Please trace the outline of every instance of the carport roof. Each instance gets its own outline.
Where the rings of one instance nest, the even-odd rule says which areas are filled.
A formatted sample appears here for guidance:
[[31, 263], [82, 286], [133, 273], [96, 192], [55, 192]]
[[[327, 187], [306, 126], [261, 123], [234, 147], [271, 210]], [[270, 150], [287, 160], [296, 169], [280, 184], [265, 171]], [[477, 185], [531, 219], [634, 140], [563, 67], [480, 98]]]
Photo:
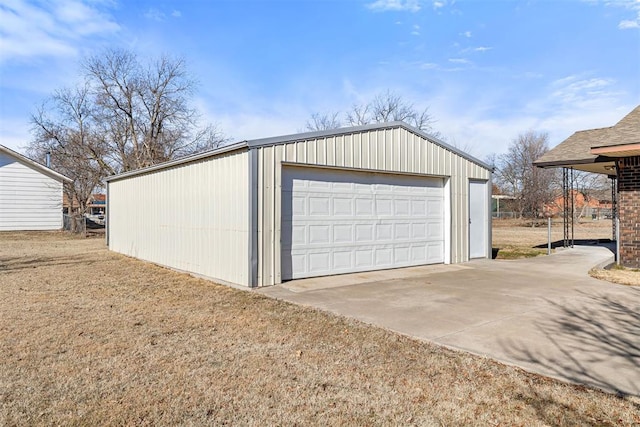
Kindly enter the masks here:
[[194, 162], [218, 155], [239, 150], [257, 148], [267, 146], [278, 145], [298, 141], [302, 141], [341, 135], [352, 134], [373, 130], [402, 128], [450, 151], [469, 161], [493, 172], [493, 167], [482, 161], [450, 145], [441, 140], [418, 129], [402, 121], [395, 121], [358, 126], [338, 128], [334, 129], [293, 134], [274, 137], [246, 140], [208, 151], [136, 170], [107, 177], [106, 181], [113, 181], [155, 171], [174, 167], [180, 165]]
[[580, 131], [576, 132], [564, 141], [534, 162], [537, 167], [572, 167], [576, 169], [611, 175], [615, 165], [615, 158], [630, 155], [640, 155], [640, 147], [632, 147], [640, 143], [640, 104], [616, 124], [610, 127]]

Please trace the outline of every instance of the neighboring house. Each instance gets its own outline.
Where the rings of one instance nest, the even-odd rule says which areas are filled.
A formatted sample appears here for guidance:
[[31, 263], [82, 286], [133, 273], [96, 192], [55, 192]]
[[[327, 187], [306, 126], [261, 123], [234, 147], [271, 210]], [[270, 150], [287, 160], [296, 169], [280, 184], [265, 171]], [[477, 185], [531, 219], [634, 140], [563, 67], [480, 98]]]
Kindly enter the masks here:
[[54, 230], [61, 229], [63, 222], [62, 212], [63, 182], [71, 182], [70, 179], [0, 144], [0, 231], [15, 230]]
[[105, 215], [106, 211], [106, 195], [98, 193], [92, 195], [88, 205], [88, 214], [94, 216]]
[[[573, 203], [573, 207], [575, 214], [582, 217], [586, 216], [590, 217], [594, 215], [599, 218], [603, 215], [609, 216], [612, 208], [612, 204], [610, 200], [600, 200], [593, 196], [588, 197], [578, 190], [570, 191], [573, 196], [568, 199], [568, 207]], [[562, 215], [564, 214], [565, 204], [564, 195], [560, 195], [555, 198], [553, 202], [544, 206], [544, 211], [549, 213], [553, 216]]]
[[562, 167], [604, 174], [617, 180], [618, 207], [620, 228], [619, 233], [620, 262], [628, 267], [640, 268], [640, 119], [640, 105], [613, 126], [609, 127], [576, 132], [567, 139], [538, 159], [535, 164], [540, 167]]
[[[91, 195], [87, 205], [87, 214], [92, 216], [97, 215], [104, 215], [106, 211], [106, 194], [96, 193]], [[71, 204], [67, 195], [64, 193], [63, 200], [63, 210], [65, 214], [76, 212], [79, 208], [79, 204], [76, 198], [73, 199], [73, 203]]]
[[457, 263], [491, 256], [491, 166], [402, 122], [393, 122], [245, 141], [201, 154], [107, 178], [107, 241], [111, 250], [220, 281], [251, 287], [272, 285], [291, 279], [439, 263]]

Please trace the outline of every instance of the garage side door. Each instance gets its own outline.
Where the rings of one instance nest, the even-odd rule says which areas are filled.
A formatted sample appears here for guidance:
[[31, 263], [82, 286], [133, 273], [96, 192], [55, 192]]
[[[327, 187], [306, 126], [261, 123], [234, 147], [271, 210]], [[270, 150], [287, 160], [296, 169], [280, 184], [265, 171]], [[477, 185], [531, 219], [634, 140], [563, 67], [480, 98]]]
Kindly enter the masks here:
[[282, 182], [282, 216], [281, 241], [282, 276], [283, 280], [444, 262], [444, 227], [443, 184], [442, 179], [312, 168], [284, 167]]

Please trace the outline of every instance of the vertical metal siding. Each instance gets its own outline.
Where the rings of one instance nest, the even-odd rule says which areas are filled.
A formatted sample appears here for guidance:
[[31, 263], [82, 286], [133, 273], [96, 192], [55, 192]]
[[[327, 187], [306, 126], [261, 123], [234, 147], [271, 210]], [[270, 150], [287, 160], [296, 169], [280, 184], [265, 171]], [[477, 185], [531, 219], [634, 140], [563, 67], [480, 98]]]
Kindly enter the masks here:
[[250, 281], [249, 254], [249, 151], [235, 151], [196, 162], [109, 182], [109, 246], [111, 250], [166, 266], [199, 274], [211, 278], [248, 286]]
[[369, 131], [262, 147], [258, 149], [258, 172], [260, 179], [258, 187], [258, 233], [259, 237], [258, 286], [272, 285], [281, 282], [280, 270], [281, 176], [282, 162], [349, 168], [359, 168], [389, 172], [413, 173], [450, 178], [451, 200], [451, 263], [468, 261], [468, 179], [489, 180], [491, 174], [489, 170], [402, 128]]

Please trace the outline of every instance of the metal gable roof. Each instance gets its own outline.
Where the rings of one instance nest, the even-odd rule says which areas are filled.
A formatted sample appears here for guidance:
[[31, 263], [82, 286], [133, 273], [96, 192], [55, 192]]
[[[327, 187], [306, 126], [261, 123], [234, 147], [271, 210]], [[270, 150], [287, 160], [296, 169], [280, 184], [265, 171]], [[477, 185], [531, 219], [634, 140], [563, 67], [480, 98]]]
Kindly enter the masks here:
[[201, 160], [237, 150], [250, 149], [283, 144], [296, 141], [302, 141], [341, 135], [353, 134], [373, 130], [378, 130], [398, 128], [402, 128], [450, 151], [455, 154], [488, 170], [493, 171], [493, 167], [478, 159], [404, 122], [396, 121], [359, 126], [338, 128], [334, 129], [301, 133], [242, 141], [237, 143], [208, 151], [148, 167], [111, 176], [105, 180], [112, 181], [168, 168]]
[[59, 181], [72, 182], [73, 180], [57, 172], [52, 169], [33, 160], [23, 155], [12, 150], [5, 146], [0, 144], [0, 153], [3, 153], [13, 158], [17, 161], [50, 177]]

